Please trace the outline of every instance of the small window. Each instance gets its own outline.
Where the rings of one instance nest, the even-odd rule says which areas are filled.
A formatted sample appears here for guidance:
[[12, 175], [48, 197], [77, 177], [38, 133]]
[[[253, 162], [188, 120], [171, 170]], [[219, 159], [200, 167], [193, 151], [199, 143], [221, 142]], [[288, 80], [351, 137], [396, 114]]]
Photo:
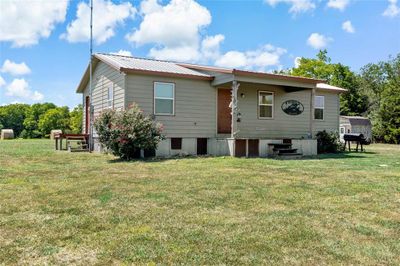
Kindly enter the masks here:
[[272, 92], [260, 91], [259, 92], [258, 97], [259, 117], [260, 118], [273, 118], [274, 100], [274, 95]]
[[181, 150], [182, 148], [182, 138], [171, 138], [171, 149], [174, 150]]
[[157, 115], [174, 115], [174, 108], [175, 88], [175, 84], [173, 83], [169, 83], [155, 82], [154, 85], [154, 114]]
[[340, 127], [340, 134], [344, 134], [345, 132], [345, 128], [344, 127]]
[[107, 100], [107, 107], [109, 108], [113, 108], [114, 93], [113, 89], [113, 85], [111, 85], [113, 84], [109, 85], [108, 89]]
[[314, 107], [314, 119], [319, 120], [323, 120], [324, 118], [324, 96], [315, 96]]

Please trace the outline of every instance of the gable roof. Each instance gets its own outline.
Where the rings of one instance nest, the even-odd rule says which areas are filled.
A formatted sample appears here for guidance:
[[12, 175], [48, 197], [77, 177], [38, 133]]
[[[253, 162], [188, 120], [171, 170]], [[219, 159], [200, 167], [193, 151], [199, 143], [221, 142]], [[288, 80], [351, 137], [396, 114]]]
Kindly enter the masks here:
[[355, 116], [340, 116], [341, 119], [347, 119], [352, 126], [356, 125], [363, 126], [371, 126], [371, 123], [369, 119], [365, 117]]
[[324, 83], [317, 83], [317, 84], [316, 88], [318, 89], [332, 91], [341, 92], [345, 92], [348, 90], [346, 89], [334, 86]]
[[[229, 74], [235, 76], [245, 76], [275, 79], [280, 80], [301, 82], [311, 84], [315, 84], [318, 89], [330, 90], [337, 92], [342, 92], [347, 90], [325, 84], [325, 80], [286, 75], [235, 69], [226, 68], [175, 62], [142, 58], [127, 56], [101, 53], [97, 53], [92, 56], [93, 70], [99, 61], [103, 62], [119, 72], [137, 74], [176, 77], [205, 80], [213, 80], [214, 78], [213, 72], [215, 73]], [[82, 93], [89, 81], [89, 66], [88, 66], [80, 82], [76, 91]]]

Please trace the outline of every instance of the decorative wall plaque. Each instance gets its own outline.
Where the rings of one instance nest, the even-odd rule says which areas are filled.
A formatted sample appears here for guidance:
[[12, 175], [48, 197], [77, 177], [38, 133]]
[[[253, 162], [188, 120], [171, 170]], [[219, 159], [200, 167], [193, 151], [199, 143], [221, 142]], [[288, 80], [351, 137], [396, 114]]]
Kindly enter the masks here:
[[304, 107], [302, 103], [296, 100], [288, 100], [284, 102], [283, 101], [281, 108], [286, 114], [291, 115], [297, 115], [301, 114], [304, 110]]

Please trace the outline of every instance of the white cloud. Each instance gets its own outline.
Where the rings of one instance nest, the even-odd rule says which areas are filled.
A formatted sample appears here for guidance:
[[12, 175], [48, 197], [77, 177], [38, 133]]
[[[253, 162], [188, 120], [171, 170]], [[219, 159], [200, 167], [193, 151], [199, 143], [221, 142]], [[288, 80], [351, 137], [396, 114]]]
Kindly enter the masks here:
[[202, 56], [206, 58], [207, 59], [215, 59], [219, 57], [220, 55], [220, 46], [223, 41], [224, 41], [225, 37], [225, 36], [221, 34], [218, 34], [214, 36], [208, 36], [202, 40], [201, 45], [201, 50]]
[[281, 56], [286, 53], [285, 49], [275, 47], [271, 45], [266, 45], [257, 50], [243, 51], [229, 51], [225, 53], [221, 53], [221, 45], [225, 39], [225, 35], [219, 34], [208, 36], [205, 31], [206, 27], [210, 25], [212, 18], [210, 13], [206, 7], [202, 6], [194, 0], [173, 0], [163, 6], [158, 0], [145, 0], [141, 2], [139, 12], [143, 18], [138, 28], [126, 35], [126, 39], [137, 46], [149, 44], [152, 45], [147, 56], [163, 60], [170, 60], [186, 62], [212, 64], [220, 66], [242, 68], [256, 70], [265, 70], [267, 67], [279, 65], [279, 61]]
[[400, 8], [397, 4], [397, 0], [388, 0], [389, 2], [389, 4], [385, 11], [384, 11], [382, 15], [384, 16], [391, 17], [395, 17], [399, 15], [400, 13]]
[[9, 96], [25, 99], [29, 99], [35, 101], [39, 101], [43, 100], [44, 96], [40, 92], [31, 90], [28, 83], [25, 79], [14, 79], [6, 88], [6, 95]]
[[[94, 0], [93, 7], [93, 38], [96, 44], [100, 44], [103, 43], [115, 35], [115, 30], [118, 25], [122, 25], [126, 19], [133, 18], [136, 13], [136, 9], [128, 2], [123, 2], [120, 4], [115, 4], [109, 0]], [[84, 2], [80, 2], [77, 8], [76, 19], [68, 24], [66, 33], [63, 33], [60, 37], [72, 43], [89, 41], [90, 35], [90, 8], [89, 3]]]
[[2, 69], [1, 67], [1, 72], [6, 73], [8, 73], [14, 76], [23, 75], [31, 73], [31, 71], [29, 67], [25, 64], [25, 62], [20, 63], [16, 63], [11, 61], [7, 59], [3, 64]]
[[307, 44], [315, 49], [321, 49], [326, 47], [329, 43], [330, 42], [334, 40], [321, 34], [317, 33], [312, 33], [307, 40]]
[[165, 59], [189, 61], [199, 59], [199, 50], [201, 38], [201, 30], [211, 23], [211, 14], [205, 7], [192, 0], [174, 0], [163, 6], [156, 1], [152, 0], [144, 0], [141, 5], [140, 13], [143, 15], [143, 19], [138, 29], [134, 29], [131, 33], [126, 35], [126, 40], [139, 46], [146, 44], [156, 44], [150, 51], [150, 56], [156, 57], [161, 59]]
[[278, 66], [280, 63], [280, 57], [287, 52], [285, 49], [277, 47], [267, 44], [259, 49], [242, 52], [238, 51], [229, 51], [221, 56], [215, 61], [215, 65], [223, 67], [236, 68], [243, 68], [249, 70], [266, 71], [267, 67], [274, 66]]
[[350, 20], [346, 20], [348, 21], [343, 22], [342, 27], [343, 30], [349, 33], [355, 33], [355, 29], [352, 24]]
[[297, 68], [300, 66], [300, 61], [302, 57], [296, 57], [294, 61], [294, 65], [296, 69]]
[[327, 4], [328, 7], [337, 9], [341, 11], [344, 11], [346, 7], [347, 7], [350, 2], [350, 0], [329, 0]]
[[264, 0], [266, 3], [273, 7], [280, 3], [284, 3], [290, 5], [290, 7], [289, 12], [295, 14], [302, 13], [313, 10], [317, 7], [316, 6], [313, 0]]
[[128, 56], [132, 56], [132, 53], [130, 51], [126, 50], [120, 50], [117, 52], [111, 52], [111, 54], [117, 55]]
[[15, 1], [7, 0], [5, 1], [1, 1], [0, 6], [1, 11], [0, 20], [0, 41], [11, 42], [14, 47], [30, 46], [38, 43], [39, 39], [49, 37], [56, 24], [64, 21], [69, 0], [61, 1]]
[[0, 88], [4, 86], [6, 83], [4, 79], [0, 76]]

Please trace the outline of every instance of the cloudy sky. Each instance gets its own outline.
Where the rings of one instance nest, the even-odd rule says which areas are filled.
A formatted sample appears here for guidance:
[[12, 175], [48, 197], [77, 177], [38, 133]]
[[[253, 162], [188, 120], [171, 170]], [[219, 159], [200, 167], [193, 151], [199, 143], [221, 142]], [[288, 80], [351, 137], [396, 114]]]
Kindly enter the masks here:
[[[94, 51], [189, 62], [262, 71], [293, 67], [297, 57], [313, 57], [319, 49], [326, 48], [333, 61], [346, 64], [356, 71], [365, 64], [385, 59], [400, 52], [400, 1], [394, 0], [213, 0], [204, 1], [186, 0], [159, 1], [155, 0], [130, 1], [126, 0], [94, 0]], [[0, 104], [19, 102], [29, 103], [50, 101], [60, 105], [74, 106], [81, 102], [81, 96], [74, 93], [89, 59], [89, 0], [0, 0]]]

